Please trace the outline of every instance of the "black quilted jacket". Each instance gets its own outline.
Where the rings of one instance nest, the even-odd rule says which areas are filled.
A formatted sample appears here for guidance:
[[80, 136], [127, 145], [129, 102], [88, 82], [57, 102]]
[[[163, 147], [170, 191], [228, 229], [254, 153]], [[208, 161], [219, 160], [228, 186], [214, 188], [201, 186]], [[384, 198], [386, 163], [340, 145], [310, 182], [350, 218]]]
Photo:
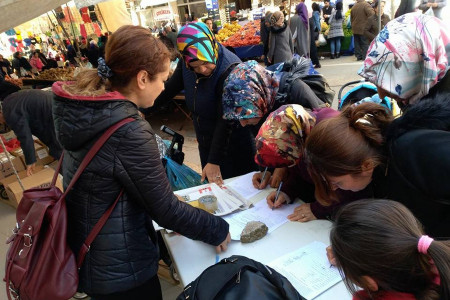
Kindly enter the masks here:
[[223, 220], [179, 201], [173, 194], [160, 159], [153, 130], [147, 122], [138, 116], [137, 106], [123, 97], [120, 93], [112, 92], [99, 97], [73, 97], [64, 92], [61, 87], [62, 82], [56, 82], [52, 88], [55, 95], [53, 110], [56, 133], [65, 150], [65, 154], [63, 166], [64, 186], [67, 186], [86, 153], [103, 132], [115, 123], [128, 117], [136, 119], [117, 130], [101, 149], [88, 166], [66, 199], [68, 214], [68, 241], [75, 254], [95, 224], [117, 197], [123, 186], [126, 192], [119, 201], [110, 218], [92, 245], [80, 273], [79, 290], [89, 294], [107, 294], [128, 290], [143, 284], [157, 273], [158, 251], [151, 237], [156, 236], [151, 223], [152, 219], [162, 226], [171, 229], [188, 237], [214, 245], [218, 245], [225, 239], [228, 232], [228, 224]]

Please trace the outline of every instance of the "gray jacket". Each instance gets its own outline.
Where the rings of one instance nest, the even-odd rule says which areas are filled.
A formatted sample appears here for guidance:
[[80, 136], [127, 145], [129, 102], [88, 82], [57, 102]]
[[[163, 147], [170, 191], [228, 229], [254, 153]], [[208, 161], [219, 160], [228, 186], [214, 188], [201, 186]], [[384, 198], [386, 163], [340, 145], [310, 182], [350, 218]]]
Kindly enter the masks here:
[[282, 28], [276, 26], [271, 28], [269, 39], [269, 51], [268, 56], [273, 64], [287, 61], [292, 59], [294, 51], [294, 47], [293, 43], [291, 30], [288, 28], [286, 22]]

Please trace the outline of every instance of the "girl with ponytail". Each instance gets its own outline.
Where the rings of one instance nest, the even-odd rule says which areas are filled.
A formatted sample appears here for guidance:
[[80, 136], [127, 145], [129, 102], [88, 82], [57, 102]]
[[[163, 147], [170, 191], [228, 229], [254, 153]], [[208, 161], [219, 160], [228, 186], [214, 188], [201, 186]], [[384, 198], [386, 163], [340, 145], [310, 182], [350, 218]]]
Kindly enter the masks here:
[[[406, 207], [398, 202], [387, 200], [361, 200], [349, 204], [342, 208], [337, 214], [330, 236], [332, 247], [330, 262], [337, 265], [344, 279], [345, 284], [354, 296], [354, 300], [376, 299], [393, 300], [398, 299], [409, 300], [416, 299], [421, 300], [450, 299], [450, 241], [441, 241], [435, 240], [425, 235], [420, 223]], [[364, 288], [361, 291], [357, 286]]]

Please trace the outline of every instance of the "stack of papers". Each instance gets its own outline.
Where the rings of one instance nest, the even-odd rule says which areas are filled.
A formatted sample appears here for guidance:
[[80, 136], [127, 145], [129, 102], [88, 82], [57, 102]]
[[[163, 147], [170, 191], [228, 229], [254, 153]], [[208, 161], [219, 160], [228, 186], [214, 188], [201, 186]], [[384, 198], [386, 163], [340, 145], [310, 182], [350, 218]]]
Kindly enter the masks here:
[[276, 270], [288, 279], [300, 294], [308, 300], [313, 299], [342, 280], [339, 271], [335, 266], [331, 267], [326, 255], [326, 245], [317, 241], [315, 241], [297, 250], [283, 256], [268, 264], [268, 265]]
[[217, 198], [218, 202], [218, 209], [213, 215], [222, 216], [228, 214], [240, 209], [245, 209], [249, 207], [249, 203], [234, 193], [229, 189], [225, 186], [221, 187], [214, 183], [206, 185], [208, 186], [201, 188], [186, 194], [178, 192], [176, 194], [184, 198], [186, 202], [195, 207], [198, 207], [198, 199], [203, 196], [213, 195]]
[[231, 182], [225, 185], [227, 187], [239, 194], [239, 195], [247, 200], [251, 199], [253, 197], [261, 192], [263, 190], [256, 189], [253, 185], [252, 181], [253, 175], [258, 172], [252, 172], [245, 175], [243, 175], [237, 178]]
[[259, 221], [264, 223], [268, 228], [268, 233], [273, 231], [290, 220], [287, 219], [287, 216], [293, 213], [295, 205], [284, 205], [281, 207], [273, 210], [267, 206], [266, 201], [262, 200], [255, 204], [252, 208], [232, 214], [222, 218], [229, 223], [229, 229], [232, 240], [240, 240], [240, 236], [242, 231], [248, 222], [253, 221]]

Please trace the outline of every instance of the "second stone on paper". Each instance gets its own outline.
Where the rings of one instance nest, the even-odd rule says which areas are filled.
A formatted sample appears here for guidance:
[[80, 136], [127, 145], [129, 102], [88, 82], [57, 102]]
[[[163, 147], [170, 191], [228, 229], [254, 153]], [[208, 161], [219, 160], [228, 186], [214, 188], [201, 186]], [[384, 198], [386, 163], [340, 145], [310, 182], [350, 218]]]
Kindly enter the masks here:
[[249, 243], [253, 242], [262, 238], [266, 235], [268, 231], [268, 227], [262, 222], [258, 221], [251, 221], [246, 224], [246, 225], [242, 232], [240, 237], [240, 241], [243, 243]]

